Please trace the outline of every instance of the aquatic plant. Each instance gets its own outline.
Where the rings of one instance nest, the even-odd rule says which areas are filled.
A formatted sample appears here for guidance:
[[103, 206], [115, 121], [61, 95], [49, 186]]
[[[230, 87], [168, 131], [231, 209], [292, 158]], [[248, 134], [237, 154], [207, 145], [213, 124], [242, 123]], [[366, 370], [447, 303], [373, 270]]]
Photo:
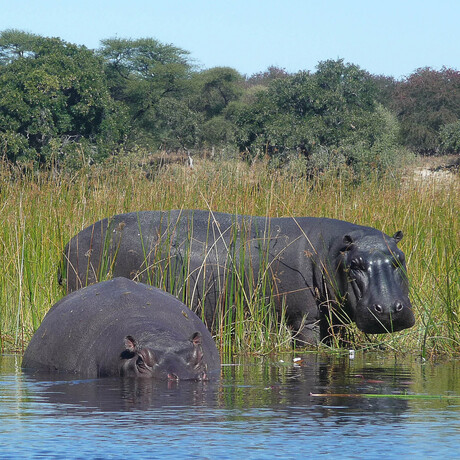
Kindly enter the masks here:
[[[458, 198], [460, 189], [458, 177], [447, 183], [389, 174], [383, 178], [354, 181], [349, 172], [321, 175], [308, 180], [283, 170], [274, 170], [264, 161], [255, 162], [251, 165], [237, 161], [197, 161], [193, 170], [182, 165], [171, 165], [155, 171], [153, 178], [137, 167], [125, 164], [86, 167], [73, 175], [50, 172], [37, 172], [26, 167], [19, 169], [4, 162], [0, 164], [0, 331], [1, 350], [22, 350], [50, 306], [65, 294], [56, 277], [65, 243], [74, 235], [93, 222], [115, 214], [140, 210], [192, 208], [243, 214], [278, 216], [322, 216], [341, 219], [378, 228], [390, 234], [400, 229], [406, 234], [400, 245], [406, 254], [411, 293], [417, 321], [413, 328], [393, 334], [366, 336], [352, 324], [343, 327], [343, 332], [333, 346], [340, 343], [353, 348], [384, 347], [391, 350], [408, 350], [428, 356], [441, 353], [460, 354], [460, 327], [459, 244], [460, 226]], [[218, 318], [217, 338], [223, 352], [247, 351], [264, 353], [291, 347], [290, 336], [282, 316], [274, 314], [272, 287], [267, 276], [270, 266], [261, 264], [262, 273], [245, 273], [232, 262], [237, 257], [244, 260], [247, 250], [243, 244], [238, 254], [230, 252], [223, 264], [228, 273], [225, 283], [224, 296]], [[149, 270], [149, 282], [161, 286], [168, 278], [163, 271]], [[187, 303], [187, 275], [185, 271], [175, 290]], [[265, 255], [261, 250], [260, 259], [264, 261]], [[165, 266], [170, 271], [177, 267]]]

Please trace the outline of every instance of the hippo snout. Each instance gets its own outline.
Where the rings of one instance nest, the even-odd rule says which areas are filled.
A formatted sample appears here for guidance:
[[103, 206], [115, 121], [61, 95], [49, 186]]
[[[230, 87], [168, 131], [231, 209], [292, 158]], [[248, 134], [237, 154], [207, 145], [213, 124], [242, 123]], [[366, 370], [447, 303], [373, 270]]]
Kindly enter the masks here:
[[389, 307], [387, 307], [378, 303], [374, 304], [371, 309], [377, 315], [387, 315], [396, 314], [400, 312], [404, 309], [404, 303], [401, 301], [396, 301], [394, 304]]
[[359, 329], [364, 332], [376, 334], [400, 331], [412, 327], [415, 323], [415, 318], [410, 304], [401, 300], [397, 300], [392, 303], [388, 304], [381, 302], [372, 303], [371, 306], [361, 309], [362, 313], [356, 317], [356, 323]]

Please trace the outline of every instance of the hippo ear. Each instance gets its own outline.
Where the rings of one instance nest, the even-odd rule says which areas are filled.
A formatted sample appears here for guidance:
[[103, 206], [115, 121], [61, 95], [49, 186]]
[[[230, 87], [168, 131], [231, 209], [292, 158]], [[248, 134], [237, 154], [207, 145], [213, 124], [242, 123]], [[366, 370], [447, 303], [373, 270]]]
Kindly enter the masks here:
[[354, 242], [354, 241], [350, 234], [349, 236], [348, 234], [343, 237], [343, 242], [347, 247], [352, 245]]
[[196, 346], [201, 345], [202, 343], [202, 336], [200, 332], [196, 332], [191, 336], [190, 341]]
[[403, 232], [401, 231], [397, 231], [393, 236], [394, 241], [397, 243], [399, 243], [403, 237]]
[[125, 347], [129, 352], [133, 353], [137, 351], [137, 345], [136, 340], [131, 336], [129, 335], [125, 337], [124, 342]]

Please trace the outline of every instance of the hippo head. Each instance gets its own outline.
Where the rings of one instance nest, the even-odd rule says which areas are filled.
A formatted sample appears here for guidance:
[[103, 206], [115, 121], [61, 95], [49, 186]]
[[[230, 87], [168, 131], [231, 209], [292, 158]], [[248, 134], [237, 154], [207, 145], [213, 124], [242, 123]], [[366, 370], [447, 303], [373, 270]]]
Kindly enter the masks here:
[[153, 378], [167, 380], [207, 380], [206, 370], [207, 366], [203, 358], [202, 341], [202, 337], [200, 332], [195, 332], [190, 339], [191, 340], [178, 343], [173, 347], [162, 347], [153, 341], [145, 341], [144, 339], [142, 344], [137, 342], [132, 336], [125, 337], [124, 342], [125, 349], [121, 355], [120, 372], [122, 376], [129, 376]]
[[403, 252], [397, 247], [397, 243], [402, 239], [403, 235], [399, 230], [392, 238], [383, 234], [358, 235], [348, 234], [343, 237], [342, 260], [347, 286], [347, 297], [346, 302], [350, 312], [351, 319], [355, 321], [359, 329], [367, 333], [382, 333], [393, 332], [412, 327], [415, 321], [408, 295], [408, 284], [406, 272], [405, 258]]

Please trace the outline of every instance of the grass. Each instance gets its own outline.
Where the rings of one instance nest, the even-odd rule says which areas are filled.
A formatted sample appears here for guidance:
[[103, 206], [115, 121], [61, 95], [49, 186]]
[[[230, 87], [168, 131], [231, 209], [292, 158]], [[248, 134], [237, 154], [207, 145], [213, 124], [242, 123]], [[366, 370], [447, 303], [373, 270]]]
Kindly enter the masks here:
[[[142, 169], [125, 165], [86, 168], [73, 175], [34, 172], [27, 169], [21, 171], [7, 164], [0, 164], [0, 326], [0, 351], [23, 350], [47, 311], [64, 293], [57, 279], [61, 251], [70, 237], [97, 220], [119, 213], [141, 210], [204, 209], [233, 213], [274, 216], [325, 216], [372, 226], [391, 234], [400, 229], [406, 234], [399, 246], [406, 253], [412, 300], [417, 320], [412, 329], [394, 334], [367, 336], [352, 326], [348, 327], [345, 336], [353, 348], [384, 347], [391, 350], [408, 351], [427, 357], [437, 354], [460, 355], [460, 259], [459, 179], [441, 183], [432, 178], [421, 180], [410, 175], [404, 179], [388, 175], [382, 179], [370, 179], [360, 182], [353, 181], [348, 174], [323, 176], [308, 180], [283, 170], [272, 170], [264, 161], [250, 165], [235, 161], [203, 161], [196, 161], [194, 170], [178, 165], [170, 165], [154, 173], [149, 180]], [[226, 281], [225, 304], [235, 306], [221, 311], [217, 338], [223, 352], [243, 351], [260, 352], [287, 349], [291, 346], [289, 334], [283, 322], [273, 314], [271, 286], [269, 282], [256, 283], [244, 273], [234, 271]], [[232, 264], [232, 257], [245, 257], [244, 253], [230, 255], [225, 264]]]
[[310, 393], [310, 397], [319, 397], [323, 398], [332, 397], [339, 397], [362, 398], [388, 398], [393, 399], [416, 400], [440, 400], [444, 399], [449, 400], [455, 400], [460, 399], [460, 395], [427, 395], [405, 394], [379, 394], [361, 393], [357, 393], [327, 394], [329, 393], [316, 394]]

